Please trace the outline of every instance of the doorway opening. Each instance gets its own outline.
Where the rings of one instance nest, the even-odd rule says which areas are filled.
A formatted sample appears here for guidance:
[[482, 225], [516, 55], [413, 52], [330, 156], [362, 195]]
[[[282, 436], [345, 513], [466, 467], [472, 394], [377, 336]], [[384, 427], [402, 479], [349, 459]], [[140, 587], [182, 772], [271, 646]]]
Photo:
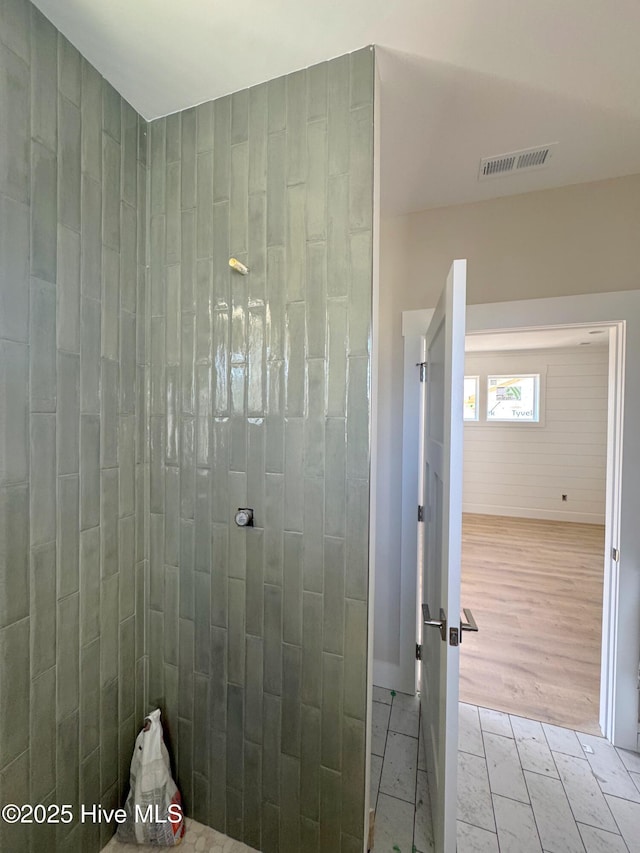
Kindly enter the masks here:
[[609, 347], [606, 326], [578, 326], [506, 333], [473, 334], [466, 337], [462, 579], [462, 601], [473, 602], [474, 618], [485, 628], [462, 645], [460, 664], [460, 701], [599, 735], [603, 598], [605, 566], [606, 480], [608, 425]]

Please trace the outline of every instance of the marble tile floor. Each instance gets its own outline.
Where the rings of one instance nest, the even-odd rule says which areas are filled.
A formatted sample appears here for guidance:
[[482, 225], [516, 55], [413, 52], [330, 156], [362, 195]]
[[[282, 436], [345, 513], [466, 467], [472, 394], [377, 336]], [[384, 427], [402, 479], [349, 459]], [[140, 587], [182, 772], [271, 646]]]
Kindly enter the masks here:
[[[512, 715], [460, 703], [458, 803], [458, 853], [640, 853], [640, 754], [616, 749], [604, 739]], [[418, 699], [374, 687], [371, 781], [371, 807], [376, 809], [375, 853], [428, 853], [433, 850], [427, 782], [420, 739], [420, 712]]]
[[[252, 848], [239, 841], [233, 840], [211, 828], [197, 822], [187, 817], [185, 819], [187, 830], [182, 842], [176, 849], [184, 853], [220, 853], [259, 853]], [[149, 845], [120, 844], [115, 835], [103, 849], [101, 853], [157, 853], [160, 847]]]

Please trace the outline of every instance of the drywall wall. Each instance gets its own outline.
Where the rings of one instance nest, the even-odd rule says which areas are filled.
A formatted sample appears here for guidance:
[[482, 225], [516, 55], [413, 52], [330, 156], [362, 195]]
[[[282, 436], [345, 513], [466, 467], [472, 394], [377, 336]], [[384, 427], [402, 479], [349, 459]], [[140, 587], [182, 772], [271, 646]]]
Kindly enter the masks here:
[[[373, 161], [373, 52], [367, 49], [153, 122], [150, 126], [151, 387], [150, 392], [151, 477], [150, 482], [149, 701], [162, 707], [188, 813], [265, 853], [362, 851], [364, 826], [369, 494], [369, 382], [371, 331]], [[242, 529], [233, 524], [238, 507], [253, 507], [256, 526]], [[229, 271], [230, 255], [249, 265], [248, 277]]]
[[70, 804], [76, 816], [71, 823], [19, 825], [0, 821], [0, 849], [8, 851], [100, 850], [114, 829], [110, 823], [78, 822], [79, 802], [118, 807], [126, 786], [134, 739], [144, 713], [144, 364], [144, 281], [146, 168], [146, 124], [28, 1], [13, 0], [0, 6], [0, 559], [0, 801], [16, 803]]
[[401, 311], [434, 307], [453, 258], [468, 258], [468, 304], [550, 296], [635, 289], [640, 286], [637, 238], [640, 221], [640, 175], [563, 188], [383, 219], [381, 224], [378, 443], [379, 481], [386, 485], [377, 492], [376, 585], [374, 659], [397, 665], [400, 656], [399, 633], [400, 584], [399, 579], [401, 512], [403, 345], [401, 326]]
[[[589, 346], [558, 349], [505, 352], [468, 353], [465, 360], [465, 374], [479, 377], [480, 390], [479, 421], [464, 423], [464, 476], [463, 511], [468, 512], [604, 524], [607, 426], [608, 346]], [[536, 424], [520, 422], [486, 422], [487, 375], [540, 374], [540, 422]]]

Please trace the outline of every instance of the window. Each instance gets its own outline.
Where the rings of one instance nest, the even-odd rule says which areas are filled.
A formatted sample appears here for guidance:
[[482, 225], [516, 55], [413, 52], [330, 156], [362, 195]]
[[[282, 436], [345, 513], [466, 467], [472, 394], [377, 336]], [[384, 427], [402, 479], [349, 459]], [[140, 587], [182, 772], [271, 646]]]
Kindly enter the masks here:
[[487, 403], [487, 421], [504, 421], [539, 422], [539, 392], [540, 378], [539, 374], [514, 376], [488, 376]]
[[478, 398], [479, 392], [479, 376], [464, 376], [464, 392], [463, 409], [465, 421], [477, 421], [479, 416]]

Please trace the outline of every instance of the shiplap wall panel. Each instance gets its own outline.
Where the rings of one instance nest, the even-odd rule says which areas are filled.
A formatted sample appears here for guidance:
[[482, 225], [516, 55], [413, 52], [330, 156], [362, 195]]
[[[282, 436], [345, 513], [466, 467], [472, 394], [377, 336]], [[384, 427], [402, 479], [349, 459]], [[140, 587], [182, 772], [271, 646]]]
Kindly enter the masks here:
[[[607, 431], [608, 347], [594, 346], [562, 349], [514, 352], [470, 353], [466, 357], [465, 374], [481, 376], [480, 406], [486, 408], [487, 375], [509, 375], [515, 372], [541, 374], [541, 424], [491, 423], [481, 422], [465, 424], [464, 469], [464, 510], [468, 512], [597, 523], [604, 523]], [[562, 494], [567, 494], [567, 502], [562, 501]]]

